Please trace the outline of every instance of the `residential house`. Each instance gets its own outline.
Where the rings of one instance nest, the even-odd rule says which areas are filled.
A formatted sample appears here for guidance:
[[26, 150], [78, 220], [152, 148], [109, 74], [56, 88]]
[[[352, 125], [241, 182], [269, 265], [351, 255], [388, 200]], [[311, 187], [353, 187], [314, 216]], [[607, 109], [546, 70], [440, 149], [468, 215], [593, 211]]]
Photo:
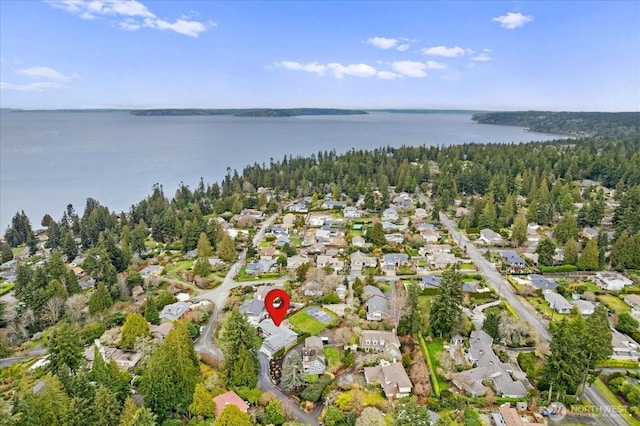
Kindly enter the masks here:
[[452, 375], [452, 384], [474, 397], [486, 395], [487, 388], [484, 383], [490, 383], [500, 396], [514, 398], [521, 398], [525, 396], [529, 385], [525, 377], [514, 379], [511, 375], [518, 376], [522, 374], [516, 374], [510, 364], [501, 362], [492, 349], [493, 339], [484, 330], [472, 331], [469, 341], [470, 347], [466, 352], [468, 361], [475, 367], [471, 369]]
[[287, 227], [279, 225], [273, 225], [268, 233], [275, 235], [276, 237], [280, 235], [287, 235], [289, 234], [289, 230]]
[[346, 297], [347, 289], [347, 288], [344, 284], [341, 283], [336, 287], [335, 291], [341, 301], [344, 301]]
[[145, 267], [140, 271], [142, 278], [147, 279], [147, 278], [160, 276], [161, 272], [162, 274], [163, 267], [159, 265], [149, 265]]
[[624, 299], [625, 303], [631, 307], [633, 312], [640, 312], [640, 295], [633, 294], [629, 294], [624, 297]]
[[388, 275], [395, 275], [396, 271], [400, 266], [407, 265], [409, 262], [409, 258], [406, 254], [402, 253], [390, 253], [384, 255], [381, 263], [381, 267], [384, 272]]
[[582, 230], [582, 236], [585, 238], [589, 239], [596, 238], [598, 234], [598, 231], [593, 228], [589, 227], [587, 227]]
[[480, 231], [480, 235], [479, 239], [488, 245], [501, 245], [503, 242], [503, 238], [497, 233], [491, 229], [485, 228]]
[[207, 259], [212, 268], [218, 269], [224, 267], [224, 261], [223, 261], [219, 258], [214, 257], [210, 257]]
[[430, 266], [435, 269], [443, 269], [447, 266], [451, 264], [452, 265], [458, 263], [458, 259], [453, 253], [436, 252], [431, 254], [427, 255], [427, 261]]
[[595, 309], [595, 305], [592, 303], [586, 300], [579, 299], [572, 302], [572, 305], [577, 307], [578, 311], [583, 315], [586, 316], [591, 315], [593, 314]]
[[315, 232], [315, 236], [314, 237], [316, 242], [321, 243], [329, 243], [331, 240], [331, 231], [329, 230], [324, 229], [320, 229]]
[[300, 255], [295, 255], [288, 258], [287, 257], [287, 262], [286, 269], [292, 271], [296, 269], [300, 266], [305, 263], [309, 263], [310, 259], [306, 256]]
[[363, 216], [364, 212], [352, 206], [348, 206], [343, 209], [343, 216], [346, 218], [360, 218]]
[[592, 280], [602, 288], [606, 290], [613, 291], [617, 291], [622, 290], [626, 286], [632, 285], [634, 282], [623, 275], [617, 272], [598, 272]]
[[469, 215], [469, 211], [467, 208], [463, 207], [459, 207], [456, 209], [455, 216], [457, 218], [461, 218]]
[[302, 350], [302, 360], [304, 372], [306, 374], [324, 374], [326, 367], [322, 338], [318, 336], [311, 336], [306, 338]]
[[545, 424], [541, 418], [536, 414], [532, 412], [527, 412], [519, 411], [515, 408], [510, 407], [509, 403], [504, 404], [499, 407], [498, 413], [492, 413], [493, 421], [496, 426], [545, 426]]
[[251, 262], [246, 265], [245, 273], [248, 275], [258, 275], [266, 273], [271, 272], [274, 267], [275, 269], [276, 262], [272, 260], [258, 260]]
[[421, 231], [420, 235], [422, 236], [425, 242], [425, 243], [432, 244], [437, 243], [440, 237], [440, 233], [437, 230], [433, 229], [426, 229], [422, 231]]
[[441, 284], [442, 278], [438, 276], [432, 275], [424, 275], [421, 279], [419, 283], [418, 283], [422, 291], [423, 290], [427, 288], [433, 288], [431, 289], [439, 288], [440, 284]]
[[382, 213], [382, 220], [385, 221], [395, 222], [398, 220], [399, 216], [398, 211], [393, 208], [386, 208]]
[[335, 209], [342, 208], [346, 207], [346, 203], [342, 201], [330, 200], [325, 200], [322, 205], [323, 210], [324, 209]]
[[423, 220], [427, 218], [428, 217], [428, 213], [426, 209], [422, 208], [416, 208], [413, 214], [413, 218], [419, 220]]
[[564, 297], [557, 293], [551, 291], [547, 291], [543, 293], [545, 299], [549, 304], [552, 309], [561, 314], [566, 314], [570, 313], [573, 307]]
[[308, 212], [308, 208], [306, 203], [304, 202], [297, 202], [289, 205], [288, 210], [293, 213], [306, 213]]
[[395, 399], [404, 397], [410, 395], [413, 385], [401, 363], [397, 362], [390, 364], [382, 359], [380, 365], [373, 367], [364, 367], [364, 373], [367, 384], [380, 384], [386, 397], [390, 399]]
[[158, 339], [165, 339], [173, 327], [174, 324], [171, 322], [164, 322], [158, 325], [149, 324], [149, 330], [152, 337]]
[[259, 252], [259, 258], [262, 260], [272, 260], [277, 256], [278, 252], [274, 247], [265, 247], [267, 248], [260, 249]]
[[352, 271], [361, 271], [368, 267], [375, 268], [377, 265], [377, 258], [370, 256], [368, 256], [358, 250], [350, 255], [350, 263]]
[[355, 247], [361, 248], [365, 246], [366, 245], [366, 241], [365, 240], [362, 236], [356, 235], [357, 236], [353, 236], [351, 240], [351, 245], [353, 245]]
[[359, 340], [359, 347], [366, 352], [380, 353], [392, 360], [400, 360], [402, 355], [400, 348], [400, 342], [395, 332], [374, 330], [364, 330], [360, 333]]
[[365, 300], [375, 295], [384, 296], [382, 291], [379, 288], [372, 285], [367, 285], [363, 287], [363, 291], [362, 296], [364, 300]]
[[343, 261], [328, 255], [318, 255], [316, 259], [316, 263], [317, 267], [321, 269], [327, 267], [325, 266], [330, 266], [336, 272], [341, 272], [344, 267], [344, 263]]
[[288, 214], [285, 214], [282, 220], [283, 225], [292, 226], [296, 223], [297, 217], [295, 214], [291, 213], [286, 213]]
[[388, 311], [387, 300], [385, 296], [376, 294], [367, 299], [365, 305], [367, 314], [366, 315], [366, 319], [369, 321], [381, 321], [387, 317]]
[[558, 287], [558, 283], [555, 280], [546, 278], [539, 274], [529, 274], [527, 277], [531, 284], [536, 290], [549, 291], [553, 291]]
[[92, 364], [94, 359], [95, 352], [95, 348], [98, 348], [98, 353], [107, 363], [111, 360], [114, 360], [119, 368], [126, 371], [133, 372], [135, 367], [142, 357], [141, 352], [118, 349], [102, 346], [99, 339], [95, 339], [93, 345], [87, 348], [84, 352], [84, 356], [88, 363]]
[[264, 338], [260, 351], [264, 353], [270, 358], [278, 351], [289, 347], [296, 344], [298, 334], [284, 326], [276, 326], [270, 318], [264, 320], [259, 323], [258, 328]]
[[168, 321], [172, 321], [180, 319], [189, 309], [192, 303], [184, 301], [180, 301], [164, 306], [160, 314], [160, 318]]
[[612, 328], [612, 339], [613, 353], [611, 357], [612, 359], [627, 360], [632, 360], [638, 362], [640, 359], [640, 350], [637, 343], [632, 339], [624, 334]]
[[227, 405], [234, 405], [242, 412], [246, 413], [249, 409], [249, 405], [233, 391], [229, 391], [213, 398], [216, 408], [216, 418], [220, 417], [221, 413], [225, 409]]
[[254, 298], [263, 301], [265, 300], [267, 294], [271, 291], [277, 289], [282, 290], [284, 286], [280, 285], [263, 285], [258, 287], [255, 294], [254, 293]]
[[93, 278], [89, 278], [89, 279], [79, 282], [79, 285], [82, 290], [87, 290], [96, 286], [96, 280]]
[[397, 230], [399, 229], [398, 225], [389, 221], [383, 221], [382, 224], [383, 231], [386, 232], [390, 231]]
[[398, 233], [394, 233], [390, 234], [385, 234], [385, 240], [389, 243], [398, 244], [402, 244], [404, 241], [404, 237], [402, 234]]
[[452, 246], [448, 244], [426, 244], [418, 250], [421, 256], [425, 256], [429, 254], [440, 253], [452, 253]]
[[264, 307], [264, 301], [256, 298], [252, 298], [254, 299], [247, 300], [242, 304], [239, 310], [241, 314], [245, 315], [249, 323], [254, 326], [257, 326], [263, 318], [265, 310]]
[[319, 283], [315, 281], [307, 281], [302, 287], [303, 292], [304, 296], [313, 297], [322, 297], [324, 293], [323, 292], [322, 285]]
[[519, 256], [515, 251], [510, 250], [502, 252], [502, 257], [506, 264], [507, 264], [507, 268], [509, 272], [516, 272], [520, 271], [525, 270], [527, 266], [526, 261]]

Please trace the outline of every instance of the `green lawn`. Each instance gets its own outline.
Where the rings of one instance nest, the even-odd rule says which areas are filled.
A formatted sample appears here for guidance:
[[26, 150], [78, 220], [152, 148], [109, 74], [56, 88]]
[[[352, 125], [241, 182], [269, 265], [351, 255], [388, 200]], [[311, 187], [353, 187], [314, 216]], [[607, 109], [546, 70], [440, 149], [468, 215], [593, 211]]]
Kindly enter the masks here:
[[629, 312], [631, 309], [624, 301], [615, 296], [611, 295], [600, 295], [602, 296], [597, 296], [597, 300], [602, 303], [618, 315], [625, 312]]
[[329, 369], [340, 364], [340, 352], [338, 348], [332, 347], [325, 347], [324, 350], [324, 355], [328, 362], [328, 367]]
[[[325, 324], [310, 315], [306, 311], [310, 308], [305, 308], [305, 309], [295, 314], [288, 319], [289, 323], [293, 326], [294, 331], [300, 334], [307, 333], [312, 336], [317, 334], [328, 326], [330, 324]], [[336, 322], [338, 320], [335, 314], [322, 310], [333, 317]]]
[[640, 421], [639, 421], [632, 417], [626, 409], [617, 398], [601, 380], [597, 379], [594, 383], [595, 387], [598, 389], [611, 405], [616, 408], [623, 418], [630, 424], [634, 426], [640, 426]]
[[444, 349], [443, 340], [441, 339], [434, 339], [430, 342], [425, 342], [429, 352], [429, 357], [432, 365], [435, 371], [434, 372], [437, 378], [440, 389], [448, 389], [449, 385], [447, 381], [438, 374], [437, 372], [439, 368], [439, 359]]

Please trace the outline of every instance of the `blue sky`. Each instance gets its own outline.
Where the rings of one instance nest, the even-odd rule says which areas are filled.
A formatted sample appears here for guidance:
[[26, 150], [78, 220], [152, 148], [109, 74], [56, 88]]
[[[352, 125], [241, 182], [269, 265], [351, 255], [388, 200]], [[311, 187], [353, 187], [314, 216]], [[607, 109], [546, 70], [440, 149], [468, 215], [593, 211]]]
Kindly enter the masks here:
[[640, 1], [435, 2], [425, 1], [399, 2], [223, 1], [49, 1], [0, 1], [0, 106], [21, 108], [288, 107], [549, 109], [559, 110], [639, 111], [640, 107]]

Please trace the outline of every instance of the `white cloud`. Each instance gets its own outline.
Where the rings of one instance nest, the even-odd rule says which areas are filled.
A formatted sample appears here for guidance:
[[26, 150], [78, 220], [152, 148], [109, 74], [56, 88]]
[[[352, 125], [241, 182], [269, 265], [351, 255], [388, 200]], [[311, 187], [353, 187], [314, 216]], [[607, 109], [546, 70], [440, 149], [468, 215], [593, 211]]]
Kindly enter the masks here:
[[395, 48], [399, 51], [403, 52], [407, 50], [410, 46], [407, 44], [401, 44], [403, 45], [399, 45]]
[[518, 12], [509, 12], [505, 15], [499, 16], [492, 19], [492, 21], [499, 22], [502, 27], [509, 29], [514, 29], [520, 27], [533, 20], [533, 16], [529, 15], [524, 15]]
[[435, 70], [442, 69], [446, 69], [447, 67], [447, 65], [434, 61], [429, 60], [429, 61], [426, 62], [427, 69]]
[[457, 57], [462, 56], [466, 53], [468, 53], [468, 50], [458, 46], [451, 47], [443, 46], [436, 46], [428, 48], [423, 48], [422, 53], [426, 55], [430, 55], [446, 57]]
[[396, 61], [391, 64], [393, 70], [398, 73], [408, 77], [420, 78], [428, 76], [427, 75], [426, 71], [427, 67], [425, 63], [413, 61]]
[[43, 79], [68, 82], [77, 77], [75, 74], [71, 76], [66, 76], [59, 72], [53, 69], [48, 67], [39, 66], [37, 67], [33, 67], [22, 69], [16, 70], [15, 74], [27, 77], [31, 79], [41, 80]]
[[401, 75], [390, 71], [378, 71], [377, 76], [379, 79], [388, 80], [392, 80], [403, 77]]
[[182, 17], [172, 23], [158, 17], [143, 4], [136, 0], [46, 0], [52, 7], [63, 10], [71, 14], [76, 15], [83, 19], [90, 20], [101, 17], [114, 17], [121, 20], [116, 24], [120, 29], [133, 31], [143, 27], [170, 31], [191, 37], [197, 38], [199, 34], [217, 25], [214, 21], [205, 23]]
[[487, 62], [491, 60], [492, 58], [489, 54], [491, 51], [491, 49], [483, 49], [482, 53], [474, 57], [470, 58], [470, 61], [479, 62]]
[[344, 75], [352, 76], [357, 77], [370, 77], [376, 75], [377, 72], [376, 69], [369, 65], [365, 64], [354, 64], [344, 65], [337, 63], [329, 63], [327, 66], [333, 73], [336, 78], [342, 79]]
[[367, 43], [377, 48], [384, 49], [390, 49], [396, 46], [398, 42], [398, 40], [394, 38], [376, 37], [367, 39]]
[[324, 75], [327, 69], [326, 65], [319, 64], [316, 62], [306, 64], [302, 64], [298, 62], [292, 61], [282, 61], [275, 64], [277, 66], [291, 70], [296, 70], [308, 72], [313, 73], [320, 75]]
[[2, 82], [0, 82], [0, 89], [5, 90], [12, 90], [26, 92], [42, 92], [50, 90], [66, 89], [70, 87], [62, 83], [54, 82], [37, 82], [26, 84], [17, 84]]

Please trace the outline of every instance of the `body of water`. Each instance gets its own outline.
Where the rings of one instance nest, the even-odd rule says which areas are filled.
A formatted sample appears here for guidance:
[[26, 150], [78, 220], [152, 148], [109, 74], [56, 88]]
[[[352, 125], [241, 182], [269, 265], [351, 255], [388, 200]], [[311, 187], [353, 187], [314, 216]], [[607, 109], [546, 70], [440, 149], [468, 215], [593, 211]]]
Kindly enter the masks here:
[[228, 116], [177, 117], [140, 117], [121, 112], [16, 112], [2, 111], [0, 115], [0, 231], [4, 232], [16, 211], [24, 210], [35, 228], [39, 228], [43, 214], [48, 213], [57, 220], [70, 202], [78, 213], [82, 212], [87, 197], [95, 198], [114, 211], [124, 211], [150, 193], [154, 183], [162, 184], [167, 195], [172, 197], [180, 182], [195, 188], [201, 176], [208, 183], [219, 182], [226, 173], [227, 167], [241, 172], [245, 165], [283, 159], [284, 155], [309, 155], [320, 150], [335, 150], [340, 153], [353, 149], [372, 149], [383, 146], [420, 145], [448, 145], [472, 142], [490, 142], [507, 143], [558, 139], [562, 136], [528, 132], [518, 127], [476, 124], [468, 113], [440, 113], [418, 114], [374, 112], [368, 115], [291, 117], [285, 118], [243, 118]]

